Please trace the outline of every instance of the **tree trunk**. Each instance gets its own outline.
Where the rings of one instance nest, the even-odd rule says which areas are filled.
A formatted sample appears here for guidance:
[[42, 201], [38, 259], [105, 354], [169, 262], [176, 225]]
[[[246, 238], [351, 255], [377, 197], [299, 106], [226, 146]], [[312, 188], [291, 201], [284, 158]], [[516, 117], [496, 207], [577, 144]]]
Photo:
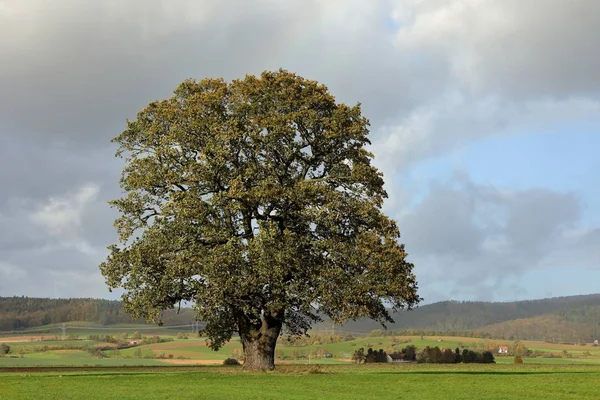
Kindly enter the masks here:
[[276, 343], [282, 327], [282, 318], [278, 318], [266, 315], [261, 318], [261, 324], [253, 325], [248, 322], [247, 318], [244, 317], [239, 326], [239, 332], [244, 354], [244, 361], [243, 366], [245, 370], [274, 370], [275, 351]]

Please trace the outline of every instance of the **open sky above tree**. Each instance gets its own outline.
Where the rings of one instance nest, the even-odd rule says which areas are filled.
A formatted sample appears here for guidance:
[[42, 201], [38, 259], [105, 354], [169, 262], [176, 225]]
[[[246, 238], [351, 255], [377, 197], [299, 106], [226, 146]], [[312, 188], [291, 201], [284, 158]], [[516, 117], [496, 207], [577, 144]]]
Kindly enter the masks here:
[[[227, 79], [282, 67], [327, 84], [338, 100], [350, 104], [361, 101], [363, 112], [371, 121], [373, 162], [386, 176], [386, 213], [398, 220], [426, 302], [447, 298], [505, 300], [596, 292], [599, 278], [600, 193], [597, 150], [600, 146], [600, 58], [593, 39], [599, 36], [600, 4], [594, 0], [546, 0], [542, 10], [537, 1], [447, 0], [421, 2], [408, 0], [283, 2], [268, 0], [226, 2], [185, 0], [175, 3], [150, 0], [84, 2], [80, 1], [5, 0], [0, 3], [0, 45], [4, 59], [0, 67], [0, 182], [0, 295], [83, 296], [109, 297], [96, 265], [106, 257], [106, 245], [117, 240], [110, 222], [117, 216], [105, 203], [121, 194], [117, 183], [122, 164], [110, 158], [117, 147], [108, 143], [140, 109], [153, 100], [166, 98], [183, 79], [221, 76]], [[478, 286], [464, 287], [465, 279], [481, 282]]]

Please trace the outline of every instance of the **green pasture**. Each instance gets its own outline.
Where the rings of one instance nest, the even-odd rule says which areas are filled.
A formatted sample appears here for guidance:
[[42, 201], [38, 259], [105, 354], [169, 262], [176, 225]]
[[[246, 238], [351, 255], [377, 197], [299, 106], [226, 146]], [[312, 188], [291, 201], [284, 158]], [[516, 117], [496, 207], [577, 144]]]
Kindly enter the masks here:
[[600, 367], [588, 366], [566, 366], [448, 365], [444, 366], [420, 365], [350, 365], [346, 366], [281, 366], [275, 372], [247, 373], [238, 368], [213, 367], [183, 368], [159, 368], [77, 369], [57, 371], [42, 368], [0, 373], [0, 398], [15, 400], [84, 399], [93, 398], [97, 400], [160, 399], [261, 399], [388, 399], [435, 400], [470, 399], [485, 400], [538, 399], [542, 400], [567, 399], [597, 399], [600, 392]]
[[157, 360], [147, 359], [104, 358], [96, 358], [91, 356], [88, 352], [81, 350], [57, 350], [40, 353], [23, 354], [23, 357], [19, 356], [11, 356], [0, 357], [0, 367], [30, 367], [43, 366], [47, 367], [68, 366], [124, 366], [165, 365]]
[[[223, 360], [241, 351], [241, 344], [236, 338], [216, 352], [207, 347], [204, 337], [176, 340], [164, 343], [151, 344], [125, 349], [104, 351], [105, 358], [94, 357], [84, 350], [101, 342], [88, 340], [44, 341], [10, 342], [11, 354], [0, 358], [0, 366], [50, 365], [161, 365], [161, 360], [151, 360], [156, 357], [195, 360]], [[427, 346], [436, 346], [453, 349], [460, 347], [478, 349], [491, 341], [468, 338], [432, 338], [409, 337], [364, 337], [353, 340], [337, 343], [314, 344], [306, 346], [286, 346], [280, 343], [277, 348], [279, 357], [283, 354], [283, 360], [277, 360], [281, 363], [312, 364], [344, 364], [349, 362], [348, 357], [359, 348], [369, 348], [399, 351], [408, 345], [415, 345], [419, 350]], [[548, 345], [541, 342], [529, 349], [539, 350], [554, 354], [553, 358], [523, 358], [525, 364], [572, 365], [600, 364], [600, 351], [599, 347], [565, 345], [571, 358], [559, 357], [561, 353], [560, 345]], [[497, 364], [513, 364], [513, 357], [496, 356]], [[316, 358], [315, 354], [320, 350], [332, 354], [333, 358]], [[41, 353], [40, 348], [46, 346], [51, 349]], [[506, 341], [492, 341], [498, 345]], [[61, 348], [68, 351], [57, 350]]]

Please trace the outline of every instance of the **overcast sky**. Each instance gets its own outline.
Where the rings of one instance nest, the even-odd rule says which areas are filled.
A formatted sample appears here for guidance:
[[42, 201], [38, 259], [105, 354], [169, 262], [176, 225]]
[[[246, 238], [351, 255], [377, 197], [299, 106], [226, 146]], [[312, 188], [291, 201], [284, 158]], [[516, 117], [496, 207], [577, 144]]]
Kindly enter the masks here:
[[119, 196], [118, 178], [123, 165], [109, 140], [123, 131], [126, 120], [151, 101], [168, 97], [179, 82], [187, 78], [222, 77], [229, 79], [280, 67], [326, 84], [341, 103], [363, 103], [363, 112], [372, 122], [371, 137], [377, 165], [384, 173], [389, 197], [385, 211], [397, 219], [426, 302], [448, 299], [508, 300], [600, 292], [600, 269], [600, 25], [600, 1], [592, 0], [117, 0], [0, 0], [0, 296], [111, 297], [97, 268], [116, 238], [112, 225], [115, 215], [106, 202]]

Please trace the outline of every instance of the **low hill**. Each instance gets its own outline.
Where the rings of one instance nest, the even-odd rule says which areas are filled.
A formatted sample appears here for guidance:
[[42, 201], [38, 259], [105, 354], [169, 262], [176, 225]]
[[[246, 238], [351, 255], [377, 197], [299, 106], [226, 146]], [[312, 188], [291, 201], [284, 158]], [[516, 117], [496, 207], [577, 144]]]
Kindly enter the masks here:
[[[419, 307], [409, 312], [394, 313], [393, 317], [396, 322], [387, 326], [389, 330], [410, 332], [417, 335], [423, 332], [450, 335], [467, 335], [488, 333], [497, 338], [543, 340], [576, 342], [583, 341], [588, 342], [598, 338], [600, 317], [600, 294], [583, 295], [511, 302], [444, 301]], [[81, 321], [105, 325], [141, 322], [132, 320], [131, 316], [125, 312], [121, 301], [94, 299], [53, 299], [18, 297], [0, 297], [0, 331], [11, 331], [64, 322]], [[367, 334], [376, 329], [381, 329], [381, 325], [369, 319], [360, 319], [335, 328], [329, 320], [314, 326], [315, 331], [334, 331], [349, 333], [354, 335]], [[182, 309], [179, 314], [174, 310], [165, 311], [163, 318], [165, 325], [189, 324], [193, 322], [193, 312], [189, 309]]]
[[[567, 335], [567, 330], [582, 329], [581, 340], [589, 341], [594, 338], [600, 317], [600, 294], [592, 294], [512, 302], [491, 302], [445, 301], [419, 307], [409, 312], [405, 311], [393, 314], [395, 323], [386, 325], [389, 330], [402, 331], [410, 330], [432, 332], [452, 335], [475, 331], [485, 333], [489, 331], [493, 336], [510, 338], [544, 340], [547, 332], [550, 337], [573, 337], [578, 336], [573, 334]], [[367, 333], [376, 329], [381, 329], [381, 325], [369, 319], [359, 319], [334, 329], [354, 334]], [[550, 325], [546, 332], [542, 326], [536, 332], [515, 327], [527, 325], [529, 319], [543, 317], [530, 323], [533, 324], [543, 322]], [[318, 330], [332, 330], [332, 325], [329, 320], [314, 327]], [[514, 321], [509, 328], [501, 329], [507, 321]], [[562, 333], [560, 326], [565, 326]]]
[[[86, 322], [104, 325], [139, 323], [143, 323], [143, 320], [135, 320], [124, 310], [122, 302], [114, 300], [83, 298], [57, 299], [19, 297], [0, 297], [0, 331], [14, 331], [54, 324], [69, 322]], [[174, 310], [166, 310], [162, 321], [167, 325], [175, 325], [188, 324], [193, 321], [193, 313], [188, 309], [182, 309], [179, 314]]]

